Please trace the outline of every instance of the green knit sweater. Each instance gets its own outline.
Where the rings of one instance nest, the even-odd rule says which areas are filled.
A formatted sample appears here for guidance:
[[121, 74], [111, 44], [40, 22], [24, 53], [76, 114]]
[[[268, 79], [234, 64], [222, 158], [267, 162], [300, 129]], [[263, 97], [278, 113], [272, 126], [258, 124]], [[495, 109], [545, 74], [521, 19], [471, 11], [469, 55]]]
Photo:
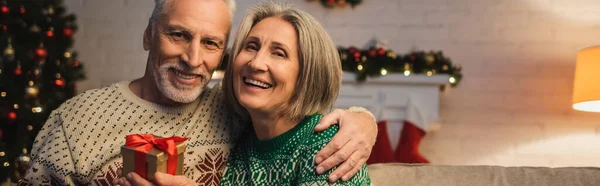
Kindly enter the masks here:
[[[322, 116], [317, 114], [305, 118], [293, 128], [286, 132], [272, 139], [262, 141], [258, 139], [252, 127], [249, 127], [239, 139], [229, 159], [225, 173], [221, 181], [221, 185], [328, 185], [328, 176], [333, 170], [319, 176], [316, 172], [316, 167], [314, 163], [314, 158], [318, 151], [322, 149], [331, 139], [340, 128], [337, 126], [333, 126], [323, 132], [315, 133], [314, 128], [318, 123]], [[370, 181], [365, 164], [359, 172], [347, 182], [337, 181], [332, 185], [370, 185]]]

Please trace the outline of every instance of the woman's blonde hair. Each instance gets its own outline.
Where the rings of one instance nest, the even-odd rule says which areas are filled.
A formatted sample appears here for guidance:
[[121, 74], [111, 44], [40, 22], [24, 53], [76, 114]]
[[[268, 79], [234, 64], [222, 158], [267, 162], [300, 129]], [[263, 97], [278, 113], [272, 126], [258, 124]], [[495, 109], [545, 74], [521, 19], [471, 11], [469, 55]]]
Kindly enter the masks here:
[[249, 120], [249, 116], [245, 108], [242, 107], [236, 97], [233, 88], [233, 66], [232, 64], [244, 45], [244, 41], [253, 27], [259, 22], [265, 18], [276, 17], [288, 22], [293, 25], [297, 33], [299, 64], [299, 73], [294, 92], [286, 109], [285, 116], [297, 121], [308, 115], [319, 113], [323, 114], [330, 110], [338, 95], [341, 82], [341, 63], [339, 54], [332, 40], [325, 30], [317, 20], [307, 13], [293, 8], [289, 4], [285, 4], [272, 2], [264, 2], [248, 10], [241, 22], [241, 24], [237, 32], [228, 62], [229, 62], [223, 81], [223, 86], [227, 103], [241, 118], [247, 121]]

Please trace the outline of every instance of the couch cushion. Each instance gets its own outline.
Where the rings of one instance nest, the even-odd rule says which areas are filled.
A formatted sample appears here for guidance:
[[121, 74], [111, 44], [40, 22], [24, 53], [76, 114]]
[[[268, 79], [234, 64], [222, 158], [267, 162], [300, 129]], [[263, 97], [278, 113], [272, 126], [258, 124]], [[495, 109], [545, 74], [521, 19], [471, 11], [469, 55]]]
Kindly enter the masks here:
[[391, 163], [387, 164], [374, 164], [368, 166], [368, 171], [373, 185], [377, 186], [390, 185], [408, 185], [431, 186], [510, 186], [516, 185], [521, 186], [581, 186], [600, 185], [600, 168], [590, 167], [545, 168], [541, 167], [511, 167], [489, 166], [451, 166], [429, 165]]

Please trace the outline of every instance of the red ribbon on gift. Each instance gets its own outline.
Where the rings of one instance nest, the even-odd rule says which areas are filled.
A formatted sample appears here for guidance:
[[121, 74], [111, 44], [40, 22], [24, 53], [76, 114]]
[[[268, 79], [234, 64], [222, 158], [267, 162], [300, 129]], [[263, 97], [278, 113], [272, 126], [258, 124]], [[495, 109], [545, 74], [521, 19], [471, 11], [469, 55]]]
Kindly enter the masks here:
[[154, 147], [155, 147], [168, 154], [167, 167], [167, 173], [170, 174], [175, 175], [176, 173], [178, 158], [176, 143], [184, 141], [188, 139], [186, 138], [175, 136], [167, 138], [156, 138], [150, 134], [134, 134], [126, 136], [126, 146], [129, 147], [135, 148], [135, 152], [134, 156], [135, 160], [135, 172], [144, 178], [146, 178], [147, 171], [146, 158], [148, 152]]

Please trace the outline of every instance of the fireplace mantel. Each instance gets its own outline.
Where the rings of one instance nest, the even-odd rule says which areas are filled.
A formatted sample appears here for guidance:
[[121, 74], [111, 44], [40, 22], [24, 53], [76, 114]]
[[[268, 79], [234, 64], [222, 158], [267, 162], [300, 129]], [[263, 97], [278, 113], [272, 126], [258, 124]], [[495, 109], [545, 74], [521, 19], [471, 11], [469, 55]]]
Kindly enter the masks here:
[[374, 78], [368, 78], [363, 82], [357, 82], [355, 73], [344, 73], [342, 83], [340, 94], [336, 103], [336, 107], [341, 108], [345, 108], [351, 106], [361, 106], [370, 109], [378, 120], [388, 120], [388, 123], [398, 121], [400, 122], [405, 119], [405, 114], [409, 105], [416, 106], [423, 117], [423, 121], [417, 125], [428, 131], [439, 119], [439, 106], [440, 86], [444, 86], [448, 84], [449, 75], [435, 75], [431, 76], [423, 75], [415, 75], [405, 76], [402, 74], [390, 74]]
[[448, 85], [449, 79], [449, 75], [435, 75], [431, 76], [423, 75], [414, 75], [404, 76], [404, 74], [386, 74], [388, 75], [372, 78], [368, 78], [363, 82], [357, 82], [355, 73], [344, 73], [342, 83], [341, 91], [336, 103], [336, 108], [346, 108], [352, 106], [361, 106], [367, 108], [374, 114], [378, 121], [386, 120], [388, 132], [392, 147], [395, 148], [398, 143], [403, 124], [410, 107], [413, 121], [416, 112], [420, 117], [414, 121], [417, 126], [426, 131], [430, 131], [440, 127], [439, 120], [439, 107], [440, 87]]

